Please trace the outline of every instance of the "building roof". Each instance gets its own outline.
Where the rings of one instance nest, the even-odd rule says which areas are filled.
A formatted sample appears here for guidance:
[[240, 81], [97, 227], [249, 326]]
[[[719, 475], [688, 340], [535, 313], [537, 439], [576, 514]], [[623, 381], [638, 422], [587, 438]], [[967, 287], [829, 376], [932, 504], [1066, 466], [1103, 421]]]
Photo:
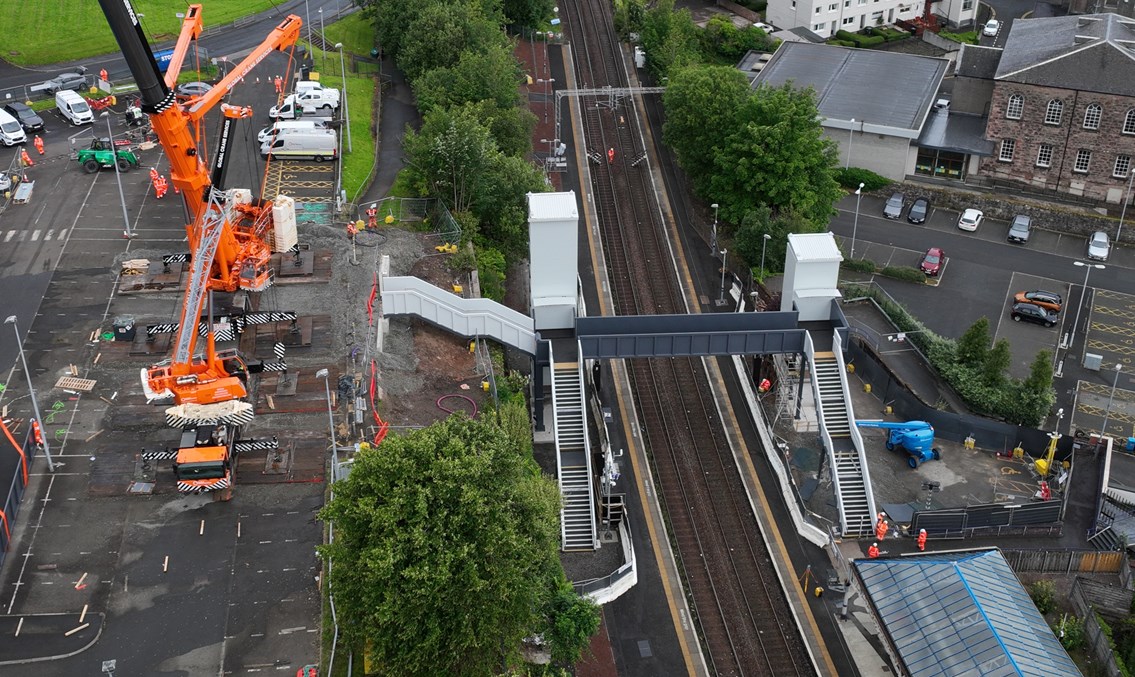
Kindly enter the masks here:
[[884, 632], [902, 664], [900, 671], [915, 677], [939, 677], [981, 675], [986, 677], [1076, 675], [1080, 673], [998, 549], [979, 551], [930, 554], [899, 558], [859, 559], [852, 563]]
[[573, 190], [568, 192], [528, 193], [529, 207], [529, 222], [540, 222], [578, 220], [578, 212], [576, 196]]
[[799, 42], [785, 42], [756, 78], [754, 87], [764, 84], [779, 86], [789, 82], [800, 88], [812, 87], [816, 93], [820, 113], [827, 119], [845, 122], [855, 119], [856, 124], [877, 128], [868, 130], [882, 133], [886, 128], [916, 132], [920, 129], [948, 66], [948, 61], [943, 59], [887, 52]]
[[771, 36], [786, 41], [803, 41], [818, 44], [824, 43], [826, 39], [805, 26], [798, 26], [788, 29], [775, 31]]
[[985, 139], [987, 117], [950, 111], [948, 107], [940, 108], [936, 107], [927, 119], [917, 143], [919, 147], [984, 156], [993, 155], [994, 142]]
[[956, 58], [954, 75], [958, 77], [968, 77], [986, 79], [993, 79], [1002, 55], [1003, 50], [999, 48], [967, 44], [963, 43]]
[[1135, 20], [1110, 13], [1030, 19], [1018, 19], [1013, 21], [995, 76], [995, 80], [1135, 97]]
[[790, 233], [788, 237], [789, 248], [795, 255], [795, 260], [799, 262], [842, 262], [843, 257], [833, 235], [829, 232], [804, 234]]

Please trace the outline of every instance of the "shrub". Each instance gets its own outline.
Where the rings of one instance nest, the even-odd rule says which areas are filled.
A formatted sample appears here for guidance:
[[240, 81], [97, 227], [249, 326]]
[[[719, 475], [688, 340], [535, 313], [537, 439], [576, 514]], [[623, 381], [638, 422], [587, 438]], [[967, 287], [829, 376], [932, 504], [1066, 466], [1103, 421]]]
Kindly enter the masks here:
[[915, 268], [896, 266], [889, 266], [881, 269], [880, 274], [885, 276], [904, 281], [920, 283], [925, 283], [925, 274]]
[[940, 31], [938, 35], [949, 40], [961, 43], [978, 45], [979, 41], [979, 37], [976, 31], [973, 31], [961, 33], [954, 33], [946, 31]]
[[835, 173], [835, 178], [843, 188], [850, 190], [857, 189], [860, 183], [864, 184], [864, 191], [871, 192], [882, 188], [892, 183], [890, 180], [870, 170], [856, 167], [838, 168]]
[[497, 249], [490, 247], [477, 249], [477, 264], [482, 293], [483, 297], [499, 302], [504, 300], [504, 283], [506, 278], [505, 274], [507, 265], [504, 255]]
[[1038, 580], [1029, 587], [1029, 593], [1040, 614], [1046, 614], [1050, 613], [1056, 609], [1055, 598], [1056, 590], [1053, 582], [1048, 580]]
[[872, 261], [865, 259], [856, 260], [852, 259], [846, 259], [841, 263], [841, 267], [851, 271], [865, 273], [874, 273], [876, 270], [876, 264]]
[[855, 43], [848, 41], [836, 39], [827, 40], [827, 44], [835, 46], [855, 47]]
[[1075, 615], [1069, 615], [1061, 621], [1053, 624], [1053, 630], [1057, 635], [1065, 649], [1070, 651], [1078, 649], [1083, 647], [1085, 643], [1084, 621]]

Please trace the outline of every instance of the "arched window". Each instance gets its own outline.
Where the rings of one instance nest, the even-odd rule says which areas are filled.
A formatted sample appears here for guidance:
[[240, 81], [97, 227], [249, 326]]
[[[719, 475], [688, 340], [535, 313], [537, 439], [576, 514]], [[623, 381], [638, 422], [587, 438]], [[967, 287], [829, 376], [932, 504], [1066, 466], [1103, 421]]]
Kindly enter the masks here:
[[1086, 108], [1084, 116], [1083, 125], [1084, 129], [1098, 130], [1102, 116], [1102, 106], [1097, 103], [1092, 103]]
[[1122, 130], [1124, 134], [1135, 134], [1135, 108], [1134, 108], [1127, 111]]
[[1050, 125], [1057, 125], [1061, 124], [1063, 108], [1063, 102], [1058, 99], [1053, 99], [1048, 102], [1045, 116], [1044, 123]]
[[1010, 119], [1020, 119], [1023, 111], [1023, 96], [1019, 94], [1013, 94], [1008, 98], [1005, 115]]

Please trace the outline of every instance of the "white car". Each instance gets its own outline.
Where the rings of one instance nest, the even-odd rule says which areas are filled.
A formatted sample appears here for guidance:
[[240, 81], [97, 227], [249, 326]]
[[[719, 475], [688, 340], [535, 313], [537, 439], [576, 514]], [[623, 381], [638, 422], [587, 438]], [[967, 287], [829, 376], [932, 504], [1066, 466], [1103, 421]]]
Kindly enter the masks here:
[[990, 19], [984, 26], [983, 31], [983, 35], [988, 36], [996, 36], [1000, 27], [1000, 22], [995, 19]]
[[1109, 238], [1106, 232], [1102, 231], [1097, 231], [1092, 234], [1088, 240], [1087, 249], [1087, 258], [1092, 260], [1105, 261], [1108, 259], [1110, 247]]
[[958, 228], [965, 231], [973, 232], [977, 230], [984, 218], [983, 212], [973, 208], [964, 210], [958, 222]]

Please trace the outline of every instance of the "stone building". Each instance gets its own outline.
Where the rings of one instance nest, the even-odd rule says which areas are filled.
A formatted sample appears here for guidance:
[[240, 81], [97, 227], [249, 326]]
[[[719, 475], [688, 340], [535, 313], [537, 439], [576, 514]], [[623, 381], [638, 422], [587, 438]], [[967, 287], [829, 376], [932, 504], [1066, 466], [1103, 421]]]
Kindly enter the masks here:
[[[1131, 166], [1135, 152], [1135, 22], [1115, 14], [1089, 15], [1015, 20], [998, 58], [996, 50], [974, 50], [975, 64], [982, 66], [965, 72], [970, 81], [963, 90], [969, 92], [990, 91], [985, 137], [994, 144], [993, 154], [980, 161], [979, 175], [993, 185], [1009, 185], [1044, 193], [1059, 193], [1098, 202], [1120, 203], [1129, 192]], [[977, 98], [965, 97], [968, 106], [978, 106]], [[958, 60], [964, 66], [969, 50], [968, 46]], [[990, 79], [992, 87], [977, 81]]]

